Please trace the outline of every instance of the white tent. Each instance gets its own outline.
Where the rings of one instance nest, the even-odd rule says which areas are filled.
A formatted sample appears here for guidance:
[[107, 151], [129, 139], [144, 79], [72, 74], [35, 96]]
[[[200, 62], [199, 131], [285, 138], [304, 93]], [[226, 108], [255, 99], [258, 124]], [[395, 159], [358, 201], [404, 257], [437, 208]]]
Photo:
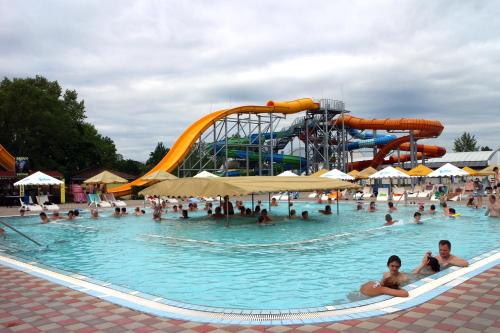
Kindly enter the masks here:
[[286, 171], [285, 171], [277, 175], [278, 176], [283, 176], [287, 177], [292, 176], [299, 176], [294, 173], [288, 170]]
[[207, 171], [202, 171], [199, 173], [192, 177], [195, 178], [211, 178], [218, 177], [218, 176]]
[[63, 184], [63, 182], [55, 178], [54, 178], [39, 171], [27, 177], [22, 179], [14, 184], [14, 186], [36, 185], [59, 185]]
[[319, 176], [322, 177], [328, 178], [332, 179], [349, 180], [355, 180], [355, 178], [337, 169], [333, 169]]
[[389, 166], [369, 176], [370, 179], [375, 179], [394, 178], [410, 178], [410, 176], [398, 170], [391, 166]]
[[469, 173], [453, 165], [453, 164], [448, 163], [435, 170], [426, 176], [427, 177], [442, 177], [461, 176], [469, 176]]

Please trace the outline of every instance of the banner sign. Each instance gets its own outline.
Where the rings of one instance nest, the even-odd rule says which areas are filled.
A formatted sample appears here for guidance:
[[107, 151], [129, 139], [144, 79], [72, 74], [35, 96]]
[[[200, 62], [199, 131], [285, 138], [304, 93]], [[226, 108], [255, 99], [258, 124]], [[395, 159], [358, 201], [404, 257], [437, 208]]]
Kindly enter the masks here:
[[16, 177], [25, 177], [29, 175], [29, 161], [28, 157], [16, 157], [15, 162], [15, 167]]

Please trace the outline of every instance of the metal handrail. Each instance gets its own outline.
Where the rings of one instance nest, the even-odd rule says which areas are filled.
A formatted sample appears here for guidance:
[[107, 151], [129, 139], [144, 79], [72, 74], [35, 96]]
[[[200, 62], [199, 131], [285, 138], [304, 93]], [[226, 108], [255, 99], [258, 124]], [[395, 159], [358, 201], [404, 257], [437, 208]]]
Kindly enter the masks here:
[[8, 223], [1, 220], [0, 219], [0, 223], [1, 223], [9, 228], [13, 230], [22, 236], [33, 242], [39, 246], [43, 246], [43, 245], [33, 239], [25, 234], [18, 230], [14, 227]]

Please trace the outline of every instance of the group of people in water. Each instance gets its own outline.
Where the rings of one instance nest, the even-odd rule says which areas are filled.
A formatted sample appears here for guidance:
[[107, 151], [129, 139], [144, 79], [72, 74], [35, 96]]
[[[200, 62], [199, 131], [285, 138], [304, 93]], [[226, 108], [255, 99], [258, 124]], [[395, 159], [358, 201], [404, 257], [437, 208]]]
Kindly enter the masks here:
[[[369, 281], [361, 286], [360, 291], [363, 295], [368, 296], [389, 295], [399, 297], [409, 297], [409, 292], [401, 287], [410, 281], [409, 275], [400, 271], [402, 263], [400, 258], [396, 255], [391, 255], [387, 262], [388, 272], [384, 272], [380, 281]], [[438, 244], [439, 251], [439, 255], [433, 256], [431, 250], [425, 253], [419, 266], [414, 269], [413, 274], [418, 275], [429, 275], [451, 266], [468, 267], [467, 261], [457, 256], [451, 254], [451, 242], [448, 240], [440, 240]]]

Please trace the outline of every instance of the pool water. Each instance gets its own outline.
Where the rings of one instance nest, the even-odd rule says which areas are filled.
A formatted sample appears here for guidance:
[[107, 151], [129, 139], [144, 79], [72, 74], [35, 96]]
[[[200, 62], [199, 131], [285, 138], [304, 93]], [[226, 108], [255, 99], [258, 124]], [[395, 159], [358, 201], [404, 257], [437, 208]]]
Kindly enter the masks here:
[[351, 302], [356, 296], [360, 285], [369, 280], [379, 280], [386, 267], [386, 259], [393, 254], [399, 255], [403, 261], [402, 271], [410, 272], [419, 264], [424, 253], [429, 250], [436, 254], [439, 239], [449, 239], [452, 243], [452, 253], [467, 259], [498, 247], [500, 243], [500, 219], [484, 217], [484, 211], [457, 206], [460, 217], [454, 219], [442, 216], [441, 211], [433, 216], [424, 213], [422, 225], [411, 224], [416, 207], [400, 205], [392, 215], [399, 222], [395, 225], [383, 227], [386, 204], [379, 203], [377, 212], [355, 211], [355, 203], [341, 203], [340, 214], [326, 216], [317, 213], [324, 205], [296, 202], [294, 206], [298, 213], [307, 209], [311, 217], [309, 221], [287, 219], [286, 202], [272, 208], [273, 221], [269, 225], [261, 226], [256, 224], [256, 218], [236, 217], [230, 219], [228, 228], [225, 220], [211, 220], [204, 217], [205, 211], [192, 212], [188, 220], [179, 219], [179, 214], [170, 212], [164, 215], [165, 220], [160, 223], [153, 222], [151, 210], [142, 218], [131, 215], [119, 218], [111, 217], [111, 211], [102, 211], [100, 220], [91, 220], [86, 212], [76, 221], [63, 221], [42, 225], [37, 217], [9, 218], [3, 219], [44, 245], [40, 248], [8, 229], [6, 239], [0, 239], [0, 247], [12, 254], [58, 268], [172, 300], [199, 305], [232, 308], [255, 309], [281, 309], [314, 307]]

